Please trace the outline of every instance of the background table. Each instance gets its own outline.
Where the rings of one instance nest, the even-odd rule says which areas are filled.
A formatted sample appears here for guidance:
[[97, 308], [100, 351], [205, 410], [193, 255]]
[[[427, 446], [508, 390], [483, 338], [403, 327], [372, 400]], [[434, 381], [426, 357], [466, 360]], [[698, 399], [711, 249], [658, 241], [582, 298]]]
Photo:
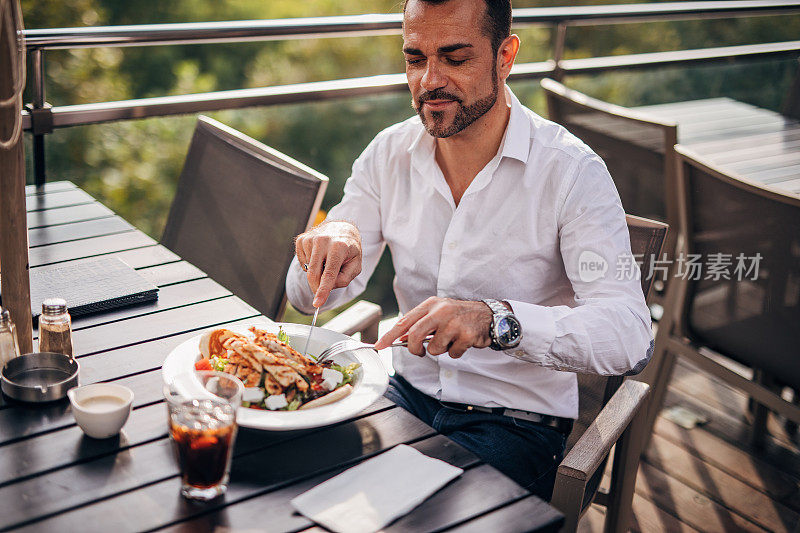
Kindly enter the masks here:
[[735, 173], [751, 180], [800, 195], [800, 122], [775, 112], [728, 98], [707, 99], [639, 107], [633, 109], [678, 124], [678, 143], [691, 149], [722, 170]]
[[160, 365], [170, 350], [202, 329], [218, 325], [269, 324], [269, 320], [197, 269], [137, 230], [70, 182], [48, 183], [41, 195], [28, 188], [27, 199], [31, 268], [111, 254], [122, 259], [161, 288], [157, 302], [73, 320], [74, 344], [81, 366], [81, 385], [108, 380], [130, 387], [135, 393], [134, 410], [120, 437], [97, 441], [86, 437], [74, 423], [67, 400], [45, 405], [25, 405], [0, 397], [0, 529], [20, 531], [135, 531], [161, 529], [200, 531], [218, 527], [254, 531], [301, 531], [316, 526], [289, 506], [288, 500], [361, 460], [401, 443], [465, 469], [465, 473], [408, 515], [395, 522], [388, 530], [531, 531], [557, 531], [562, 519], [559, 513], [487, 464], [384, 398], [348, 422], [315, 430], [273, 433], [242, 429], [237, 440], [229, 490], [225, 497], [205, 504], [189, 503], [180, 497], [178, 471], [166, 430], [166, 410], [162, 402]]

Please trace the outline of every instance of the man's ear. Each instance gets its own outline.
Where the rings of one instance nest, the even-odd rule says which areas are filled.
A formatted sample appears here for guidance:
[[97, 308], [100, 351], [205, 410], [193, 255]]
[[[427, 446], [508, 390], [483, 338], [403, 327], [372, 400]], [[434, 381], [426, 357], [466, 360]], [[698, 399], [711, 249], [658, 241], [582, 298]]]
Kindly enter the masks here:
[[497, 53], [497, 63], [498, 75], [503, 82], [509, 75], [520, 47], [520, 41], [517, 35], [512, 34], [503, 41], [500, 46]]

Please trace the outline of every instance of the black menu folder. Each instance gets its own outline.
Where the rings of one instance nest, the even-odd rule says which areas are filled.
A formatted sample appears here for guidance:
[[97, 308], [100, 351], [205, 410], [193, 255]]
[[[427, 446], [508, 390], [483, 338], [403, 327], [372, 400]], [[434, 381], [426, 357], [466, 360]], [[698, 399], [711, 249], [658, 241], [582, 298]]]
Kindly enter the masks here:
[[121, 260], [113, 257], [106, 257], [90, 261], [73, 264], [37, 268], [30, 271], [32, 313], [34, 320], [38, 320], [44, 299], [56, 297], [65, 298], [70, 315], [74, 317], [101, 312], [146, 302], [155, 301], [158, 297], [158, 288]]

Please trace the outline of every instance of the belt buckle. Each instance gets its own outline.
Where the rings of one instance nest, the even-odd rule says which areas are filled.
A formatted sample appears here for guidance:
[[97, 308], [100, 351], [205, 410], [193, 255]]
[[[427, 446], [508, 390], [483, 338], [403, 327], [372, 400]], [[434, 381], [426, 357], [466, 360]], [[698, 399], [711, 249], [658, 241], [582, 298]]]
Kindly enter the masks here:
[[529, 421], [535, 423], [544, 423], [545, 417], [541, 414], [518, 410], [506, 408], [503, 414], [510, 417]]
[[466, 404], [461, 404], [453, 402], [440, 401], [441, 405], [446, 408], [454, 410], [460, 412], [468, 412]]
[[492, 413], [492, 409], [490, 408], [468, 404], [464, 404], [456, 402], [448, 402], [440, 401], [441, 404], [446, 408], [452, 409], [460, 412], [469, 413], [479, 412], [482, 413]]

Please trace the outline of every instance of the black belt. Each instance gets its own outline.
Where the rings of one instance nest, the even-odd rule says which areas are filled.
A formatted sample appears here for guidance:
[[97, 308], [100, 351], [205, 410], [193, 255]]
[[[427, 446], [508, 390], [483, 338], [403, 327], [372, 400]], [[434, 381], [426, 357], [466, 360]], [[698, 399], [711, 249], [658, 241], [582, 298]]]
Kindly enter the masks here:
[[487, 407], [461, 403], [440, 401], [441, 405], [447, 408], [463, 412], [474, 412], [487, 413], [509, 417], [524, 420], [555, 429], [560, 432], [568, 435], [572, 429], [574, 420], [573, 419], [508, 408], [502, 407]]

